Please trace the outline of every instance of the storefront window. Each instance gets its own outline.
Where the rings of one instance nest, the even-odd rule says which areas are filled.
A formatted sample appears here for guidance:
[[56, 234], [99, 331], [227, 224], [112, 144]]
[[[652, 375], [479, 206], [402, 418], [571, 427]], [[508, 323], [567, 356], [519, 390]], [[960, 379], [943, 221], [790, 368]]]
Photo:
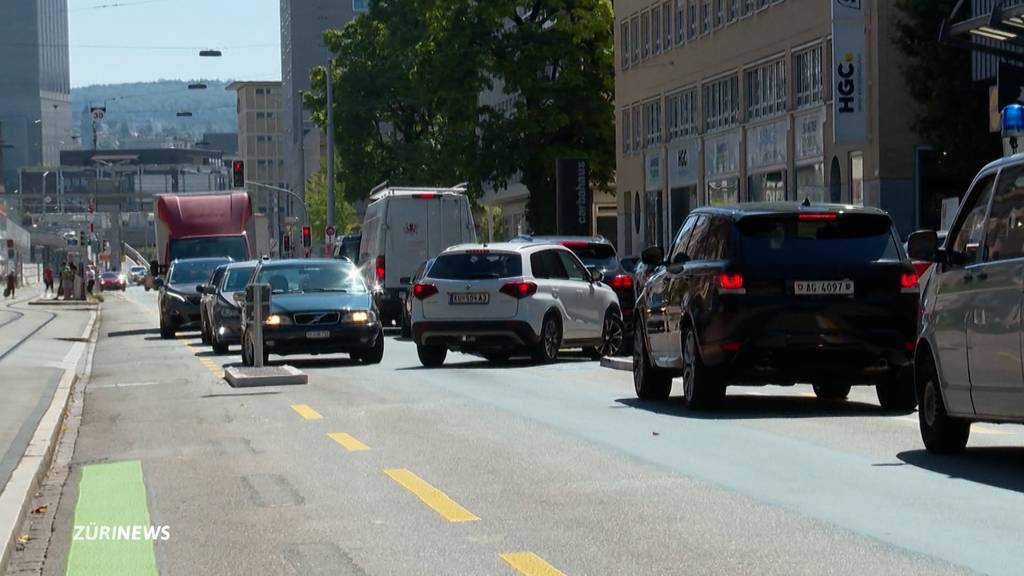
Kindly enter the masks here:
[[864, 206], [863, 187], [863, 153], [858, 151], [850, 154], [851, 193], [851, 203], [860, 206]]
[[670, 208], [670, 233], [674, 235], [681, 225], [690, 211], [696, 208], [697, 186], [686, 186], [671, 189]]
[[823, 203], [826, 202], [826, 190], [824, 184], [824, 164], [820, 162], [804, 166], [797, 167], [796, 172], [796, 186], [797, 200], [802, 201], [806, 198], [813, 202]]
[[786, 200], [785, 172], [781, 171], [770, 172], [752, 175], [748, 177], [748, 188], [750, 201], [755, 202], [781, 202]]
[[737, 204], [739, 200], [739, 178], [726, 178], [707, 182], [708, 194], [708, 205], [714, 206], [734, 204]]
[[661, 190], [656, 191], [651, 191], [646, 193], [645, 220], [644, 237], [646, 246], [662, 245], [664, 234], [664, 229], [663, 204]]

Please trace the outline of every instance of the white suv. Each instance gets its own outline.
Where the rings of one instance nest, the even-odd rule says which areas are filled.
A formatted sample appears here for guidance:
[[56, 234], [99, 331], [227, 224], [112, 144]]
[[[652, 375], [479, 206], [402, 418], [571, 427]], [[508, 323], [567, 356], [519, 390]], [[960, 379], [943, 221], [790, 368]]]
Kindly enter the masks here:
[[542, 244], [503, 243], [453, 246], [439, 255], [425, 277], [413, 287], [412, 334], [423, 366], [439, 366], [444, 362], [448, 349], [476, 353], [493, 362], [502, 362], [517, 352], [527, 352], [540, 362], [553, 362], [562, 348], [582, 347], [594, 358], [621, 349], [623, 332], [621, 314], [616, 293], [601, 281], [600, 273], [592, 274], [569, 249], [558, 245]]

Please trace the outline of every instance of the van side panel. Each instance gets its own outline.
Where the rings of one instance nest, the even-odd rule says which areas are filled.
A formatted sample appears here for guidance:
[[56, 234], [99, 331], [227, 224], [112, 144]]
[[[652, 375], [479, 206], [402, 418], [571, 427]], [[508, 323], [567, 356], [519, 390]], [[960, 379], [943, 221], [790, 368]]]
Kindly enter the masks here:
[[374, 286], [376, 282], [375, 275], [375, 267], [376, 257], [383, 254], [383, 247], [380, 243], [382, 218], [381, 213], [385, 204], [382, 200], [371, 204], [367, 207], [362, 228], [362, 236], [359, 249], [359, 268], [368, 287]]

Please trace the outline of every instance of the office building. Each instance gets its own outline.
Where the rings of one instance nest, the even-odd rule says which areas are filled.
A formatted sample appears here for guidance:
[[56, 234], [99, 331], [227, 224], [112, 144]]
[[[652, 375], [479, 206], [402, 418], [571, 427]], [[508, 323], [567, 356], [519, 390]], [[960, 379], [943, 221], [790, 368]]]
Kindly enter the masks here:
[[901, 72], [903, 57], [892, 41], [899, 12], [889, 0], [625, 0], [615, 3], [616, 40], [617, 175], [620, 252], [634, 255], [650, 244], [668, 244], [689, 210], [698, 206], [754, 201], [801, 200], [872, 205], [889, 210], [903, 234], [916, 226], [920, 203], [916, 163], [922, 150], [911, 128], [913, 106]]
[[323, 42], [323, 31], [330, 29], [339, 29], [362, 13], [368, 11], [368, 0], [339, 0], [332, 2], [322, 2], [311, 0], [282, 0], [280, 16], [282, 69], [282, 103], [285, 119], [283, 126], [284, 134], [284, 153], [287, 187], [302, 194], [305, 180], [310, 176], [306, 169], [304, 143], [305, 135], [313, 126], [308, 113], [303, 110], [300, 93], [310, 88], [310, 72], [316, 67], [325, 65], [330, 54]]
[[67, 0], [17, 0], [0, 2], [0, 59], [3, 63], [0, 85], [0, 115], [6, 147], [4, 153], [4, 178], [9, 192], [17, 189], [17, 175], [20, 167], [58, 164], [60, 148], [71, 145], [71, 127]]

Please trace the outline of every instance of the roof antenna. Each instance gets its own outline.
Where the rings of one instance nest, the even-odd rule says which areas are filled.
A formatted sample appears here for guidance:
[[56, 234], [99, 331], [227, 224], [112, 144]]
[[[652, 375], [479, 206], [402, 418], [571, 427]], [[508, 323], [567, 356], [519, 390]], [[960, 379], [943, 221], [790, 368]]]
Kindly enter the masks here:
[[803, 207], [810, 207], [811, 205], [811, 203], [809, 197], [805, 197], [801, 205]]

